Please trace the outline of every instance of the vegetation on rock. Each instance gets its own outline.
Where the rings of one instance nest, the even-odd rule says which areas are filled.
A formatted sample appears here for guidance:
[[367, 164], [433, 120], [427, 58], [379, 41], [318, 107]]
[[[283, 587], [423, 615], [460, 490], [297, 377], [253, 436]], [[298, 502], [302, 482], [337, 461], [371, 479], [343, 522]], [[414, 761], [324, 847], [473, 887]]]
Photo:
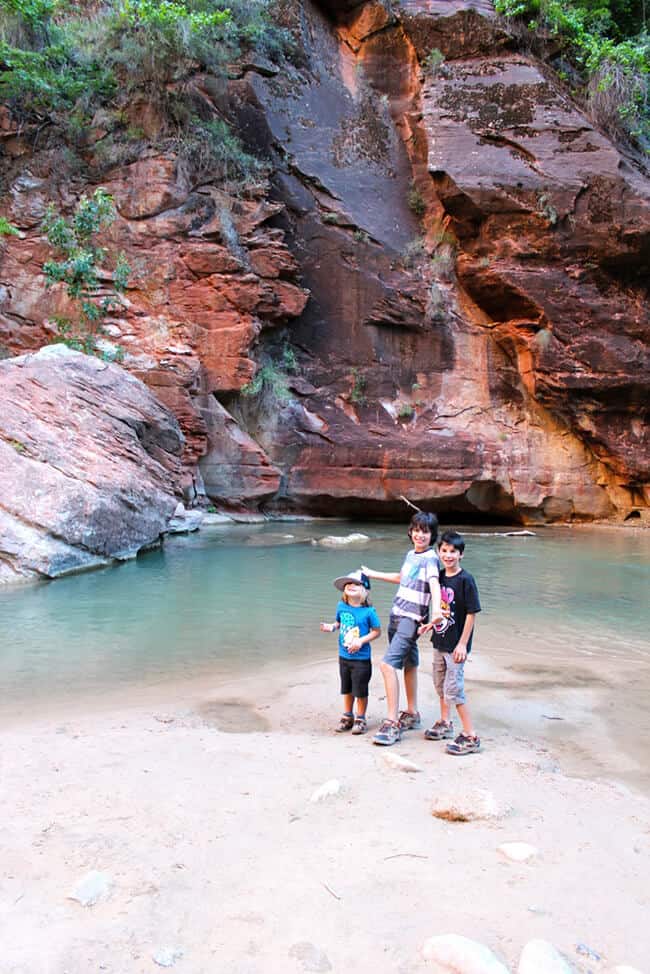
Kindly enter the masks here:
[[496, 0], [495, 6], [498, 12], [518, 22], [529, 34], [529, 39], [550, 53], [550, 62], [586, 102], [591, 115], [611, 135], [631, 139], [650, 153], [650, 35], [646, 18], [646, 0]]
[[67, 296], [77, 307], [77, 319], [55, 318], [59, 340], [72, 348], [110, 360], [121, 359], [120, 349], [101, 344], [106, 318], [121, 306], [120, 294], [126, 289], [130, 269], [123, 253], [109, 255], [108, 251], [97, 244], [96, 237], [114, 221], [115, 213], [112, 197], [100, 187], [91, 197], [82, 196], [70, 220], [66, 220], [50, 204], [43, 223], [43, 228], [57, 259], [49, 260], [42, 266], [48, 286], [64, 285]]

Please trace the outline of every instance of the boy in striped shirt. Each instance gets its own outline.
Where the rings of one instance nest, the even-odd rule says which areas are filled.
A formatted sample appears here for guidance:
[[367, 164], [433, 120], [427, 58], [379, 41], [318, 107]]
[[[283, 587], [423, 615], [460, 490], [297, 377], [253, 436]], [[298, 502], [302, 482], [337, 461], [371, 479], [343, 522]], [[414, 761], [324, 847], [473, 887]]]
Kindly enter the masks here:
[[[440, 565], [434, 546], [437, 540], [438, 522], [434, 514], [419, 511], [411, 519], [408, 534], [414, 547], [407, 554], [399, 573], [377, 572], [363, 565], [362, 570], [369, 578], [391, 582], [399, 586], [391, 611], [388, 631], [389, 645], [380, 666], [385, 686], [388, 714], [373, 739], [373, 743], [386, 746], [399, 742], [402, 731], [420, 727], [420, 716], [417, 706], [417, 671], [419, 656], [417, 644], [418, 628], [429, 620], [429, 609], [432, 623], [442, 619], [439, 577]], [[404, 684], [406, 696], [406, 710], [399, 713], [399, 684], [398, 671], [404, 669]]]

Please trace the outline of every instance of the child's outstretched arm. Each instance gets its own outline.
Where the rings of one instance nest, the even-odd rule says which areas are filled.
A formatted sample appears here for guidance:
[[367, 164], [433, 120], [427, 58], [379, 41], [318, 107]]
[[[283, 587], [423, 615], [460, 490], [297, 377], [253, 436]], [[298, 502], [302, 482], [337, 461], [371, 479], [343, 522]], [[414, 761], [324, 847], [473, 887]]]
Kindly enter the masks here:
[[364, 644], [368, 644], [380, 636], [381, 632], [381, 628], [374, 628], [369, 631], [369, 633], [362, 637], [357, 637], [351, 641], [347, 648], [350, 653], [358, 652]]
[[399, 584], [401, 576], [399, 572], [381, 572], [362, 565], [361, 568], [362, 572], [372, 579], [385, 581], [397, 584]]
[[329, 632], [329, 633], [337, 631], [340, 627], [340, 623], [338, 621], [333, 623], [321, 622], [320, 625], [320, 630], [323, 632]]

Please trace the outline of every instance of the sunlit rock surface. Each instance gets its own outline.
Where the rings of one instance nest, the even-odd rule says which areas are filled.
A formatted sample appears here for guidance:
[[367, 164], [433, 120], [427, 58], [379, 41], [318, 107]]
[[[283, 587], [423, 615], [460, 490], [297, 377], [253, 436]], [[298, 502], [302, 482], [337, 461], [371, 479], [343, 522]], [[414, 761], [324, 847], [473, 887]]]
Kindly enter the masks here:
[[155, 399], [145, 385], [118, 366], [105, 363], [57, 344], [37, 352], [0, 362], [0, 582], [53, 577], [135, 556], [142, 548], [157, 543], [177, 508], [183, 438], [174, 415]]

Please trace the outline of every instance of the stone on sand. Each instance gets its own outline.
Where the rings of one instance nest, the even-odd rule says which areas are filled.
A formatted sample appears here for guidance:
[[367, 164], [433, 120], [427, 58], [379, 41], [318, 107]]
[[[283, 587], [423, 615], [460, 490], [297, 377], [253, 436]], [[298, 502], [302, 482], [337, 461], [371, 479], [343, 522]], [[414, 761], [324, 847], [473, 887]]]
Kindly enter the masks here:
[[324, 783], [312, 793], [310, 800], [311, 803], [317, 803], [337, 795], [341, 792], [341, 783], [336, 779], [330, 779]]
[[423, 770], [420, 766], [409, 760], [399, 755], [392, 752], [385, 752], [382, 756], [385, 763], [394, 770], [410, 773], [420, 772]]
[[110, 888], [110, 879], [107, 874], [97, 871], [91, 871], [79, 880], [69, 898], [77, 901], [83, 906], [92, 906], [103, 896], [107, 894]]
[[535, 939], [528, 942], [523, 948], [516, 974], [572, 974], [572, 969], [555, 947], [550, 942], [540, 939]]
[[485, 945], [454, 933], [429, 938], [423, 945], [422, 952], [425, 959], [432, 963], [428, 970], [432, 970], [436, 974], [509, 974], [507, 969]]
[[534, 857], [538, 854], [538, 850], [535, 846], [522, 842], [512, 842], [508, 843], [502, 843], [496, 850], [510, 860], [516, 862], [524, 862]]
[[450, 821], [465, 822], [486, 819], [496, 819], [501, 817], [508, 811], [507, 807], [499, 803], [491, 791], [481, 789], [459, 789], [436, 796], [433, 801], [431, 813], [434, 817]]

